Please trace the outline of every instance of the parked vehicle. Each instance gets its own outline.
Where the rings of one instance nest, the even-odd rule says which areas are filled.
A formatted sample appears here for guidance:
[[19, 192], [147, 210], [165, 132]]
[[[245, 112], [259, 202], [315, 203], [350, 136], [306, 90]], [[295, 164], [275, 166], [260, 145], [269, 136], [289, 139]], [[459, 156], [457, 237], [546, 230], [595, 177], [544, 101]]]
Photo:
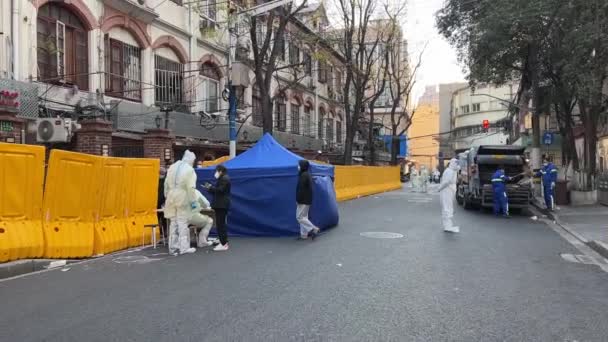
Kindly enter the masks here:
[[526, 170], [526, 164], [523, 147], [509, 145], [493, 146], [486, 145], [484, 146], [474, 147], [458, 155], [461, 168], [458, 183], [456, 201], [467, 209], [482, 207], [488, 208], [493, 207], [493, 192], [491, 180], [493, 174], [500, 165], [504, 166], [506, 175], [515, 178], [507, 184], [507, 195], [509, 199], [509, 207], [513, 209], [527, 208], [530, 204], [532, 193], [531, 182], [520, 177]]

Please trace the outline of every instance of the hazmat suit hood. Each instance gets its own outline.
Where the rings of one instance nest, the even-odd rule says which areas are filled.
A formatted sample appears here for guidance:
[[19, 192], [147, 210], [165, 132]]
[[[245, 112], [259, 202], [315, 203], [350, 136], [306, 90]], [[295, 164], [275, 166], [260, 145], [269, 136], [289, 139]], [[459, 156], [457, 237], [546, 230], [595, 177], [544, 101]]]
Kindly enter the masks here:
[[308, 161], [306, 160], [300, 160], [299, 163], [299, 172], [301, 173], [309, 170], [310, 165]]
[[449, 164], [449, 168], [455, 171], [459, 171], [460, 170], [460, 166], [458, 160], [454, 158], [450, 160]]
[[196, 159], [196, 157], [194, 153], [188, 150], [186, 150], [181, 160], [184, 162], [188, 163], [191, 166], [193, 166]]

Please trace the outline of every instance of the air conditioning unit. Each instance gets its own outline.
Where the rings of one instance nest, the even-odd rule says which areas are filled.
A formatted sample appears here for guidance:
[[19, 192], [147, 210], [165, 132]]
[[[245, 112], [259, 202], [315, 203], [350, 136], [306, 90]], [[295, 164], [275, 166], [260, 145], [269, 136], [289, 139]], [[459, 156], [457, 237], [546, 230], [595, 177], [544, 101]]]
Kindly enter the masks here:
[[74, 130], [78, 129], [80, 125], [70, 119], [60, 118], [41, 118], [36, 120], [37, 142], [44, 143], [69, 142], [71, 140]]

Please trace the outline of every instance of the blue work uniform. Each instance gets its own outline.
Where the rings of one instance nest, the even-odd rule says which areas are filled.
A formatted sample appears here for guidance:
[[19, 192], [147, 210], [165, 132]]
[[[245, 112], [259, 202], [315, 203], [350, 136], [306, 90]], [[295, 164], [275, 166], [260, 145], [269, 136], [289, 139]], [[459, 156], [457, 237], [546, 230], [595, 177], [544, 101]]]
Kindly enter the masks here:
[[492, 177], [492, 185], [494, 196], [494, 215], [502, 214], [504, 216], [509, 216], [508, 199], [506, 189], [506, 182], [510, 180], [510, 177], [506, 176], [503, 170], [497, 170]]
[[554, 205], [554, 187], [557, 180], [558, 171], [553, 163], [549, 163], [543, 166], [536, 175], [542, 177], [543, 190], [543, 194], [545, 202], [547, 209], [553, 209]]

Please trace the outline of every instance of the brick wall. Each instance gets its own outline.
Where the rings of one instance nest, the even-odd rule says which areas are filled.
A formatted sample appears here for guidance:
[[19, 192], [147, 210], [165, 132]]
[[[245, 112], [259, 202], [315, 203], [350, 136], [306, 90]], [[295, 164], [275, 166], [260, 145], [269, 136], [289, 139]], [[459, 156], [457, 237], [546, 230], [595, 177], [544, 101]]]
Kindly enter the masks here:
[[82, 153], [97, 155], [102, 155], [102, 146], [107, 144], [108, 150], [108, 155], [111, 155], [112, 147], [112, 124], [111, 122], [99, 119], [91, 119], [80, 121], [81, 127], [76, 133], [74, 151]]
[[[167, 167], [174, 161], [173, 146], [175, 139], [174, 137], [170, 135], [170, 131], [163, 129], [147, 130], [143, 138], [143, 147], [144, 157], [149, 158], [155, 158], [161, 160], [161, 166]], [[165, 159], [165, 150], [169, 151], [172, 157], [168, 160]]]

